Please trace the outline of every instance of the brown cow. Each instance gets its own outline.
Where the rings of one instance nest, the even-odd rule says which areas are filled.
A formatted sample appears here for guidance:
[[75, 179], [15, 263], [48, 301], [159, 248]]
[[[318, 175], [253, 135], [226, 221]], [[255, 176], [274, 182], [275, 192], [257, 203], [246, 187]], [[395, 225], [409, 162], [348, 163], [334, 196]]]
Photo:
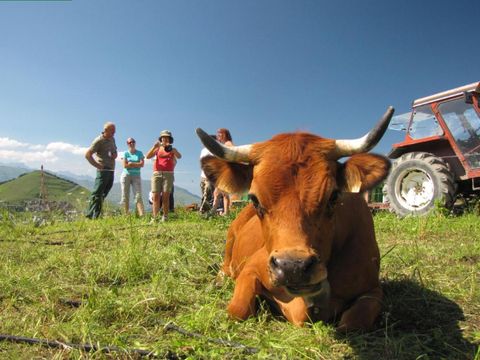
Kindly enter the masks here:
[[[382, 137], [393, 114], [391, 106], [374, 129], [358, 140], [332, 140], [305, 133], [280, 134], [265, 142], [228, 148], [212, 139], [200, 128], [197, 133], [205, 146], [216, 156], [202, 159], [202, 166], [207, 176], [218, 187], [225, 191], [235, 193], [248, 191], [251, 203], [240, 212], [228, 231], [225, 256], [222, 271], [236, 281], [234, 293], [228, 308], [229, 315], [237, 319], [245, 319], [255, 314], [257, 296], [263, 297], [273, 305], [292, 323], [301, 326], [306, 321], [339, 321], [338, 328], [342, 330], [371, 328], [380, 311], [383, 294], [379, 281], [379, 252], [375, 237], [372, 217], [367, 205], [360, 193], [372, 188], [386, 177], [390, 167], [390, 161], [381, 155], [366, 154]], [[352, 156], [342, 164], [336, 160], [345, 156]]]

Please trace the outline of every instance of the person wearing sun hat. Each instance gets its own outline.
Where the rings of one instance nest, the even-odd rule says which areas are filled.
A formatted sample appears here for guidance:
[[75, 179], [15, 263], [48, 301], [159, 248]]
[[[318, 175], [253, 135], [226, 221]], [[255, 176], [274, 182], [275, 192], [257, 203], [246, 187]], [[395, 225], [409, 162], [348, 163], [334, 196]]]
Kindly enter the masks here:
[[134, 200], [136, 205], [137, 212], [139, 216], [143, 216], [144, 212], [144, 207], [142, 198], [141, 179], [140, 173], [141, 169], [144, 165], [144, 156], [142, 151], [136, 149], [136, 140], [130, 137], [127, 141], [128, 150], [123, 153], [123, 163], [124, 169], [121, 176], [121, 180], [122, 198], [121, 202], [123, 205], [125, 214], [129, 214], [129, 207], [130, 187], [132, 187], [135, 198]]
[[177, 159], [180, 159], [182, 156], [177, 149], [172, 146], [174, 139], [171, 132], [167, 130], [163, 130], [160, 134], [158, 140], [146, 154], [147, 159], [155, 158], [153, 166], [153, 170], [154, 170], [151, 181], [151, 190], [153, 194], [152, 214], [154, 219], [156, 218], [160, 209], [160, 194], [162, 194], [162, 208], [163, 210], [162, 221], [166, 221], [168, 218], [169, 206], [169, 197], [173, 189], [174, 179], [174, 169]]

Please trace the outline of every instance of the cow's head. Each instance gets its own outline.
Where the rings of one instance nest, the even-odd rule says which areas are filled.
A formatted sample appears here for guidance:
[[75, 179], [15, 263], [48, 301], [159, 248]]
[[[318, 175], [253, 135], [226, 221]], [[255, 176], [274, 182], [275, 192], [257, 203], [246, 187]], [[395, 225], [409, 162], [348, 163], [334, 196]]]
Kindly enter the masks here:
[[[336, 219], [336, 207], [345, 192], [362, 192], [372, 188], [386, 177], [390, 166], [389, 160], [382, 156], [367, 153], [382, 137], [393, 114], [391, 106], [374, 129], [361, 138], [353, 140], [338, 140], [326, 139], [307, 133], [280, 134], [267, 141], [244, 146], [226, 147], [214, 140], [201, 129], [197, 129], [197, 133], [203, 143], [216, 157], [203, 158], [202, 167], [207, 176], [218, 188], [231, 193], [243, 193], [247, 191], [261, 224], [266, 249], [269, 254], [269, 266], [270, 279], [273, 286], [284, 287], [287, 292], [295, 296], [311, 296], [321, 291], [322, 285], [327, 276], [327, 264], [330, 257], [335, 226], [341, 227], [340, 219]], [[346, 156], [351, 156], [346, 162], [341, 163], [337, 160]]]

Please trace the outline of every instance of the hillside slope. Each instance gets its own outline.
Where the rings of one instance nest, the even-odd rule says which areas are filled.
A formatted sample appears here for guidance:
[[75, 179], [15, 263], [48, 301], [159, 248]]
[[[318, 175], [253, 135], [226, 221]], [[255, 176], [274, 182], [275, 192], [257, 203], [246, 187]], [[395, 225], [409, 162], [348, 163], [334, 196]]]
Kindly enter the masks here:
[[[41, 171], [34, 171], [22, 175], [15, 179], [0, 184], [0, 200], [7, 203], [16, 204], [40, 198]], [[45, 188], [46, 186], [49, 201], [65, 201], [72, 204], [75, 208], [84, 207], [88, 198], [90, 191], [83, 187], [69, 180], [63, 179], [45, 171]]]

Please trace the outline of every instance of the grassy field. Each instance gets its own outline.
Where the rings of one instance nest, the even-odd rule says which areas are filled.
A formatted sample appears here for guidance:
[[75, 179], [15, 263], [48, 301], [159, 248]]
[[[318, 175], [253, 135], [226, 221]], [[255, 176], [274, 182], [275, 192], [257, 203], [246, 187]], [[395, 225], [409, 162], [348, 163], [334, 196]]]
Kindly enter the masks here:
[[381, 275], [385, 292], [384, 309], [373, 332], [338, 335], [332, 324], [315, 323], [302, 328], [297, 328], [279, 318], [275, 318], [264, 305], [256, 318], [243, 322], [228, 320], [225, 309], [233, 290], [233, 281], [227, 281], [220, 289], [214, 285], [216, 267], [221, 261], [226, 231], [232, 218], [200, 219], [197, 214], [177, 212], [168, 223], [149, 225], [147, 220], [121, 216], [92, 221], [80, 220], [68, 223], [52, 220], [45, 226], [35, 227], [29, 214], [11, 216], [4, 212], [0, 224], [0, 333], [72, 344], [92, 344], [99, 347], [115, 346], [118, 352], [105, 353], [100, 350], [88, 353], [68, 346], [57, 348], [0, 341], [0, 359], [139, 358], [143, 349], [163, 358], [335, 359], [480, 359], [480, 218], [472, 214], [456, 217], [436, 216], [400, 219], [388, 213], [375, 214], [376, 232], [382, 255]]

